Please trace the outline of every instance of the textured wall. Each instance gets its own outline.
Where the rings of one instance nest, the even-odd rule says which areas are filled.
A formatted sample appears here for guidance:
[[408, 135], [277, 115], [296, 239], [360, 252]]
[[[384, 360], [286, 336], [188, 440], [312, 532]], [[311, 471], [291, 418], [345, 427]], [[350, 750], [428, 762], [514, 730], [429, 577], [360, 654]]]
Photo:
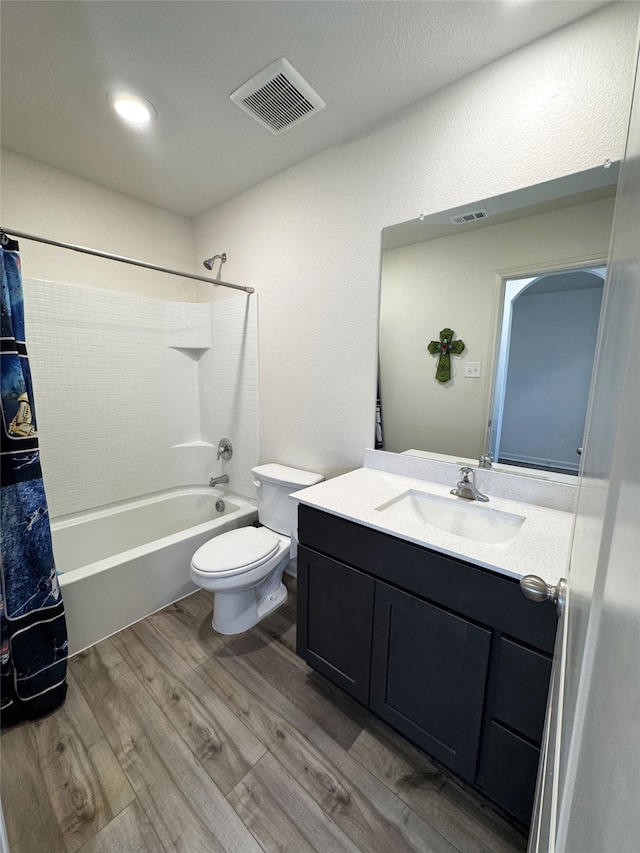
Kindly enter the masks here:
[[255, 286], [260, 295], [261, 426], [260, 461], [278, 461], [332, 475], [361, 464], [363, 447], [373, 445], [381, 229], [387, 225], [575, 172], [621, 156], [626, 132], [634, 63], [637, 4], [614, 4], [461, 80], [375, 132], [332, 149], [257, 186], [195, 220], [197, 257], [206, 257], [212, 245], [223, 246], [229, 257], [224, 277]]
[[[192, 230], [190, 220], [3, 149], [1, 155], [2, 191], [0, 206], [2, 226], [25, 232], [188, 272], [201, 272], [194, 267]], [[21, 239], [20, 246], [24, 274], [36, 278], [137, 294], [159, 299], [192, 301], [195, 284], [191, 281]]]

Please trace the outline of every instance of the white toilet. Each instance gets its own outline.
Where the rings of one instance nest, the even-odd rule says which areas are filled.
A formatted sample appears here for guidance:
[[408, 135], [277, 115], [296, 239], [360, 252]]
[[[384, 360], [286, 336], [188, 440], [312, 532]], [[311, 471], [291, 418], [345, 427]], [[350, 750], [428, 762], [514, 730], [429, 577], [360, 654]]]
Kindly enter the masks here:
[[257, 493], [258, 515], [262, 527], [243, 527], [230, 531], [212, 539], [197, 550], [192, 558], [190, 575], [193, 582], [199, 586], [215, 593], [212, 626], [218, 633], [235, 634], [243, 632], [254, 626], [286, 600], [288, 591], [282, 581], [282, 574], [291, 562], [291, 573], [295, 575], [295, 562], [297, 555], [297, 502], [290, 498], [291, 493], [324, 480], [321, 475], [271, 463], [252, 468]]

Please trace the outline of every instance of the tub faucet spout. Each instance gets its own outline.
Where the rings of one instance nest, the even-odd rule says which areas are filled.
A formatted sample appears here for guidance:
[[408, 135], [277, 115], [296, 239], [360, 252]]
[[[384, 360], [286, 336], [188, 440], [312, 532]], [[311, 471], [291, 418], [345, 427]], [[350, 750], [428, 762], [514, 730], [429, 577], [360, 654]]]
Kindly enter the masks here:
[[223, 484], [229, 484], [229, 477], [226, 473], [217, 477], [210, 479], [209, 486], [212, 487]]

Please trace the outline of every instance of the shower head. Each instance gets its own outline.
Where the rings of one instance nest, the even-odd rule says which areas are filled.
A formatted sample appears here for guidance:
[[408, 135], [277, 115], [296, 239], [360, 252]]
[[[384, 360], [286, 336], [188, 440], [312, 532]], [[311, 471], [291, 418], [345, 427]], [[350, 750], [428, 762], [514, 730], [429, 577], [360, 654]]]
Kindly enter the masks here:
[[225, 263], [227, 259], [226, 253], [222, 253], [214, 256], [208, 259], [204, 260], [203, 264], [208, 270], [212, 270], [214, 262], [219, 259], [221, 261], [221, 265]]

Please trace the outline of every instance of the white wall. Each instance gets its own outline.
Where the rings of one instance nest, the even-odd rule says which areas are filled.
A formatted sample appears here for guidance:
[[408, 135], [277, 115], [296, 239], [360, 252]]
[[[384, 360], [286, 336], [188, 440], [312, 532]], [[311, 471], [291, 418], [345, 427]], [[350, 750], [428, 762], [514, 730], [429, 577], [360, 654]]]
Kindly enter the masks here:
[[195, 220], [196, 257], [206, 257], [213, 245], [223, 246], [229, 257], [224, 277], [255, 286], [260, 294], [261, 460], [282, 462], [332, 475], [360, 465], [364, 446], [373, 446], [381, 231], [384, 226], [573, 173], [621, 156], [627, 127], [634, 60], [637, 4], [614, 4], [495, 63], [441, 91], [403, 117], [368, 136], [340, 145], [255, 187]]
[[[192, 227], [188, 219], [126, 196], [4, 149], [0, 153], [2, 192], [0, 200], [0, 222], [5, 227], [188, 272], [201, 272], [194, 265]], [[131, 293], [158, 299], [191, 301], [194, 297], [194, 281], [176, 277], [21, 239], [20, 248], [24, 274], [39, 279]]]
[[[613, 216], [614, 198], [593, 202], [383, 252], [380, 339], [381, 384], [385, 449], [400, 452], [413, 448], [474, 459], [486, 450], [497, 334], [500, 320], [501, 274], [533, 274], [588, 259], [606, 260]], [[426, 347], [447, 326], [466, 344], [462, 355], [451, 355], [452, 379], [444, 384], [435, 379], [437, 357], [428, 353]], [[481, 378], [464, 378], [464, 368], [467, 361], [481, 362]]]

